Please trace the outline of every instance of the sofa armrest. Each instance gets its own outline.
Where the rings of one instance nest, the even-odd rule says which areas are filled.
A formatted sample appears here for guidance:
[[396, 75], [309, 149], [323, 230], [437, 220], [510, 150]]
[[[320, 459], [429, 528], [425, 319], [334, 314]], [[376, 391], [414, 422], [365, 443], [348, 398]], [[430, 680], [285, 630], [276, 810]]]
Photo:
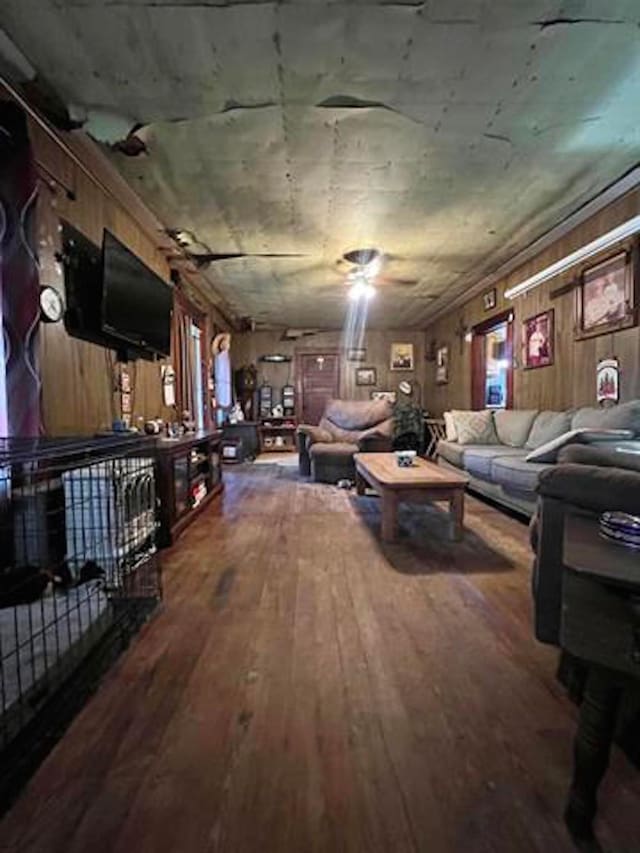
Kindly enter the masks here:
[[297, 427], [297, 435], [306, 437], [306, 446], [309, 447], [313, 444], [318, 442], [329, 443], [333, 442], [333, 436], [327, 431], [318, 426], [303, 424]]
[[388, 436], [381, 433], [372, 432], [361, 437], [357, 443], [359, 452], [390, 452], [392, 448], [392, 439]]
[[612, 511], [619, 511], [637, 514], [640, 506], [640, 472], [629, 469], [572, 463], [565, 463], [553, 467], [541, 473], [538, 484], [538, 493], [544, 498], [548, 497], [595, 512]]

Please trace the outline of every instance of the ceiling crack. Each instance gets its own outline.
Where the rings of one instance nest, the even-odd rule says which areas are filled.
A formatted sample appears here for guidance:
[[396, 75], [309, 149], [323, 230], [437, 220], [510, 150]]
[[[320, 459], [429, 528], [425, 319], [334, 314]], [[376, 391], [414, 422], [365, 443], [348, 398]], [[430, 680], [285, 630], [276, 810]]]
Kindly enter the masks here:
[[505, 135], [485, 132], [482, 135], [486, 138], [499, 141], [504, 142], [510, 145], [513, 145], [513, 141], [509, 137]]
[[622, 19], [613, 19], [584, 17], [580, 18], [564, 17], [557, 17], [548, 19], [531, 21], [530, 24], [534, 26], [539, 26], [541, 30], [557, 26], [583, 24], [587, 23], [592, 24], [617, 25], [622, 25], [630, 22]]

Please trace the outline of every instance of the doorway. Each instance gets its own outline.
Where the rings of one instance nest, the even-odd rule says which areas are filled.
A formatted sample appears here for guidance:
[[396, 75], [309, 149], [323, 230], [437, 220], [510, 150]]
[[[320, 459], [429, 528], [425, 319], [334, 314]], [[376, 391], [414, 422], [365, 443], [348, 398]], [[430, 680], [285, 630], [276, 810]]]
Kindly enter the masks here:
[[508, 311], [474, 327], [471, 357], [472, 395], [472, 408], [476, 410], [488, 408], [497, 410], [512, 408], [513, 401], [513, 311]]
[[338, 350], [328, 351], [315, 351], [296, 352], [296, 375], [298, 410], [298, 418], [301, 423], [318, 424], [328, 400], [339, 397], [340, 375], [340, 356]]

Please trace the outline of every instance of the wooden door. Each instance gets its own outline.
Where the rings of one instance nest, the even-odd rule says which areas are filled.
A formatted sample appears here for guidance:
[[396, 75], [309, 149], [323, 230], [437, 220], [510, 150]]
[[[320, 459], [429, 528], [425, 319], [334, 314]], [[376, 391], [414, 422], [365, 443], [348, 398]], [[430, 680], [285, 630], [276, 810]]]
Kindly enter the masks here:
[[[475, 411], [486, 408], [509, 409], [513, 407], [513, 312], [509, 311], [496, 316], [473, 328], [473, 338], [471, 351], [472, 407]], [[504, 340], [501, 346], [500, 359], [502, 366], [500, 379], [495, 386], [497, 397], [491, 398], [491, 386], [490, 369], [487, 356], [487, 341], [501, 328], [504, 332]]]
[[298, 417], [301, 423], [318, 424], [328, 400], [339, 397], [340, 357], [337, 351], [312, 351], [296, 353], [296, 368], [298, 407]]

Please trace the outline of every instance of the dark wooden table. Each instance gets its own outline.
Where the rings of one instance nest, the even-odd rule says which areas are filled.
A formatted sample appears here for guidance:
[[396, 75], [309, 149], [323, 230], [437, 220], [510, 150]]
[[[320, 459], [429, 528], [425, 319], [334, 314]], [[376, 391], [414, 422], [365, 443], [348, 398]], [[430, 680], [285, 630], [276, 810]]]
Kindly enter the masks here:
[[574, 770], [565, 816], [568, 828], [576, 839], [592, 839], [598, 787], [606, 771], [622, 693], [630, 687], [635, 688], [640, 677], [640, 553], [608, 541], [600, 536], [598, 516], [568, 513], [565, 523], [563, 561], [564, 565], [561, 644], [566, 651], [583, 661], [589, 667], [574, 746]]

